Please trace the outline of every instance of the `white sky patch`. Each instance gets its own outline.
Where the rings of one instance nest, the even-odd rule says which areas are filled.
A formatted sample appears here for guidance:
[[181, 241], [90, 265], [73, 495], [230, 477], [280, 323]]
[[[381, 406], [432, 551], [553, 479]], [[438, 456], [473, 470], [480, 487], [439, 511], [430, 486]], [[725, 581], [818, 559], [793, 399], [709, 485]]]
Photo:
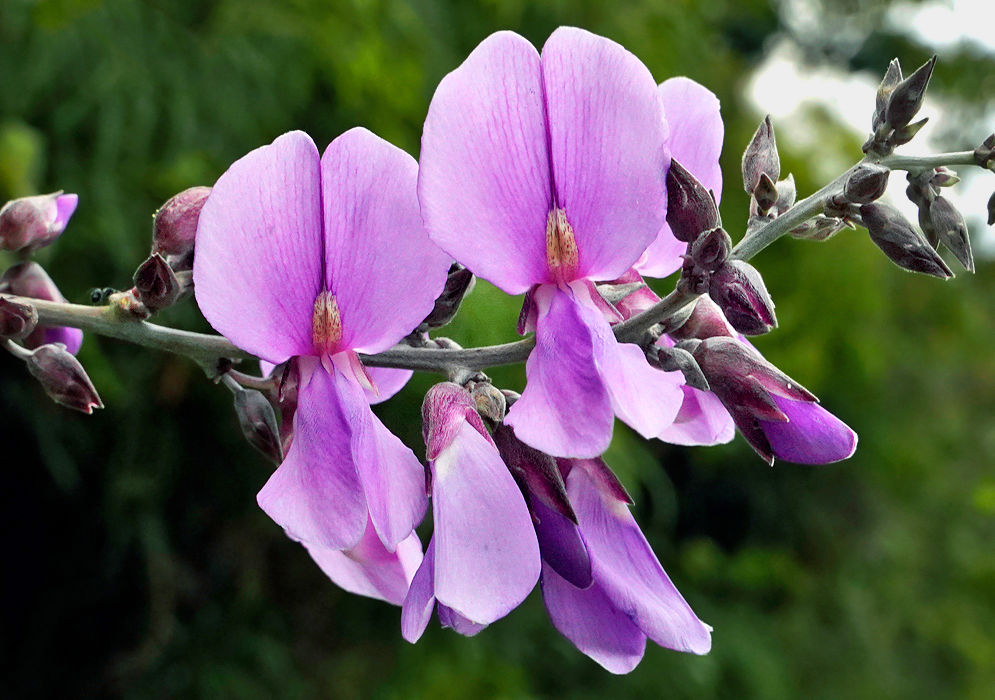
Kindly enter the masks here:
[[951, 48], [961, 42], [972, 44], [995, 55], [995, 34], [992, 30], [995, 13], [995, 0], [935, 0], [930, 3], [920, 6], [903, 3], [893, 6], [888, 12], [886, 23], [889, 28], [909, 35], [916, 40], [940, 50]]

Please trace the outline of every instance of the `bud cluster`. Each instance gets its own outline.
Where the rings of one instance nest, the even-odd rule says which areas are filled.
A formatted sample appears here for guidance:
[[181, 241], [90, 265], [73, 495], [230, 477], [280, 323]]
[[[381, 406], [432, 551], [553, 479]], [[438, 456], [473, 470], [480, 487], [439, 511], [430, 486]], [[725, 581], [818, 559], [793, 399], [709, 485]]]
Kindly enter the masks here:
[[872, 133], [861, 149], [866, 153], [873, 153], [883, 156], [891, 154], [896, 147], [910, 142], [927, 122], [926, 118], [912, 123], [912, 119], [917, 115], [922, 106], [927, 88], [936, 60], [935, 55], [907, 78], [903, 78], [898, 58], [892, 61], [877, 91], [875, 111], [872, 118]]

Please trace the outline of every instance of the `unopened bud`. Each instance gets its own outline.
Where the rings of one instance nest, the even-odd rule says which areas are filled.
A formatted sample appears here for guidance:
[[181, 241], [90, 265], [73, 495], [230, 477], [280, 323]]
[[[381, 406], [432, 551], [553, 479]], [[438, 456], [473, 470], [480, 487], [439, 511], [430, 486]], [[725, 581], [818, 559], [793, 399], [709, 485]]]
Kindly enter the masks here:
[[909, 271], [932, 275], [942, 279], [950, 278], [953, 274], [923, 235], [894, 207], [880, 203], [873, 203], [860, 206], [861, 218], [875, 244], [898, 266]]
[[676, 347], [654, 345], [646, 350], [647, 359], [650, 365], [665, 372], [681, 371], [688, 386], [703, 391], [709, 391], [708, 382], [693, 356], [688, 350]]
[[928, 117], [895, 130], [894, 134], [888, 139], [893, 146], [899, 146], [909, 143], [928, 122]]
[[930, 206], [928, 201], [918, 209], [918, 220], [920, 228], [932, 248], [937, 251], [939, 244], [939, 238], [932, 223], [930, 215]]
[[21, 340], [27, 337], [34, 331], [38, 321], [38, 315], [36, 310], [33, 306], [17, 303], [4, 298], [0, 298], [0, 339]]
[[975, 269], [967, 225], [963, 216], [953, 205], [949, 200], [941, 196], [936, 196], [929, 207], [930, 219], [939, 241], [951, 251], [964, 268], [973, 273]]
[[896, 58], [891, 61], [884, 77], [877, 91], [876, 98], [875, 112], [872, 121], [872, 129], [876, 130], [879, 125], [885, 121], [889, 99], [894, 90], [903, 79], [902, 73], [899, 61]]
[[41, 345], [33, 351], [25, 358], [29, 371], [41, 384], [46, 393], [57, 403], [72, 409], [91, 414], [94, 408], [104, 408], [101, 399], [81, 364], [61, 343]]
[[164, 258], [171, 257], [175, 258], [176, 269], [192, 269], [192, 264], [196, 232], [201, 210], [212, 190], [210, 187], [199, 186], [187, 189], [168, 200], [154, 215], [152, 252], [161, 254]]
[[678, 285], [681, 290], [693, 294], [704, 294], [708, 293], [710, 275], [709, 271], [697, 265], [690, 255], [687, 255], [682, 266], [681, 275]]
[[988, 215], [987, 224], [990, 226], [995, 225], [995, 193], [993, 193], [988, 202], [987, 207], [988, 211]]
[[797, 239], [804, 240], [825, 241], [833, 237], [840, 231], [847, 227], [846, 222], [842, 219], [834, 217], [828, 217], [820, 214], [790, 231], [790, 235]]
[[776, 185], [773, 179], [766, 173], [761, 173], [756, 187], [753, 193], [753, 197], [756, 203], [759, 213], [766, 214], [775, 204], [777, 200], [778, 194]]
[[693, 339], [703, 340], [710, 337], [723, 336], [732, 337], [735, 333], [722, 311], [709, 296], [701, 296], [695, 301], [690, 315], [684, 323], [667, 332], [673, 339], [681, 341]]
[[711, 275], [708, 293], [720, 308], [733, 328], [744, 335], [760, 335], [768, 332], [777, 326], [773, 302], [758, 271], [746, 262], [735, 260], [729, 260]]
[[690, 243], [697, 239], [703, 232], [719, 226], [720, 222], [718, 211], [712, 194], [688, 171], [677, 160], [672, 160], [666, 181], [668, 198], [667, 221], [674, 235], [679, 241]]
[[0, 250], [17, 251], [32, 251], [50, 244], [63, 232], [78, 203], [78, 196], [74, 194], [64, 194], [60, 191], [55, 193], [22, 198], [7, 202], [0, 210]]
[[992, 133], [974, 152], [975, 163], [980, 167], [995, 168], [995, 133]]
[[180, 298], [181, 286], [174, 272], [162, 256], [158, 253], [153, 253], [136, 271], [134, 277], [135, 290], [138, 298], [148, 310], [153, 312], [170, 307]]
[[[16, 264], [4, 272], [0, 279], [0, 292], [36, 299], [65, 303], [65, 299], [47, 272], [38, 264], [31, 261]], [[83, 339], [83, 332], [77, 328], [38, 326], [23, 341], [24, 346], [31, 349], [48, 344], [63, 343], [71, 353], [75, 354], [80, 349]]]
[[778, 215], [782, 215], [795, 203], [797, 195], [797, 190], [793, 174], [789, 174], [787, 178], [778, 182], [776, 186], [777, 192], [777, 198], [775, 206]]
[[936, 61], [935, 55], [911, 75], [897, 85], [888, 100], [888, 106], [886, 112], [886, 120], [896, 130], [908, 125], [921, 108], [928, 83]]
[[506, 401], [502, 392], [489, 383], [485, 382], [474, 386], [471, 393], [476, 409], [479, 414], [495, 423], [500, 423], [504, 419], [506, 411]]
[[243, 389], [234, 392], [234, 406], [244, 436], [251, 445], [275, 463], [280, 464], [283, 460], [283, 451], [278, 424], [273, 406], [261, 392], [251, 389]]
[[861, 163], [851, 172], [844, 185], [843, 193], [845, 201], [860, 204], [865, 204], [875, 201], [883, 195], [887, 188], [889, 180], [890, 170], [883, 166], [871, 163]]
[[690, 257], [698, 267], [710, 272], [716, 270], [727, 260], [732, 248], [731, 237], [721, 228], [715, 228], [696, 239], [690, 248]]
[[449, 323], [456, 315], [465, 296], [471, 292], [475, 283], [475, 277], [470, 271], [458, 263], [453, 263], [450, 268], [445, 286], [432, 311], [422, 324], [427, 329], [433, 329], [442, 327]]
[[934, 170], [932, 175], [929, 180], [929, 184], [935, 187], [950, 187], [962, 181], [957, 174], [942, 165]]
[[759, 183], [761, 174], [766, 174], [773, 183], [779, 179], [780, 171], [780, 166], [774, 131], [768, 114], [759, 127], [743, 155], [742, 164], [742, 169], [745, 191], [753, 195]]

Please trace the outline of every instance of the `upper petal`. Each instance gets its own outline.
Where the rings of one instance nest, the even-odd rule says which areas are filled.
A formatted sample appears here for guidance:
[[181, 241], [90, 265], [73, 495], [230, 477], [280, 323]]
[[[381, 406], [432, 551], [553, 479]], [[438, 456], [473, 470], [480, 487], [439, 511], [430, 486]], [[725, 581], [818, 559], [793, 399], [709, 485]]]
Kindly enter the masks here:
[[432, 310], [436, 299], [444, 287], [451, 259], [431, 242], [422, 222], [416, 191], [418, 165], [410, 155], [362, 128], [355, 128], [334, 139], [321, 158], [321, 181], [324, 217], [325, 254], [328, 288], [335, 296], [342, 322], [341, 348], [373, 353], [386, 350], [417, 327]]
[[216, 183], [201, 212], [198, 225], [194, 269], [195, 294], [200, 309], [214, 328], [243, 350], [278, 364], [291, 356], [313, 354], [312, 321], [315, 300], [323, 282], [323, 249], [318, 152], [311, 138], [301, 132], [291, 132], [237, 160]]
[[735, 425], [730, 414], [713, 393], [701, 391], [688, 386], [683, 386], [684, 401], [673, 423], [664, 430], [658, 437], [661, 441], [681, 445], [711, 445], [728, 443], [735, 435]]
[[520, 604], [534, 587], [540, 572], [540, 553], [530, 514], [518, 486], [502, 461], [495, 447], [470, 425], [465, 422], [453, 443], [441, 452], [433, 464], [433, 484], [435, 595], [438, 600], [475, 623], [488, 624], [502, 617]]
[[296, 540], [333, 549], [350, 549], [360, 541], [367, 524], [367, 506], [353, 457], [352, 444], [352, 426], [336, 386], [336, 380], [316, 361], [301, 367], [301, 382], [298, 389], [298, 406], [294, 416], [294, 439], [286, 458], [257, 496], [260, 507]]
[[542, 65], [557, 207], [564, 209], [575, 236], [579, 257], [578, 276], [604, 280], [617, 278], [630, 268], [660, 231], [666, 216], [665, 178], [670, 159], [665, 143], [666, 128], [655, 82], [647, 68], [637, 58], [615, 42], [576, 28], [565, 27], [555, 30], [542, 49]]
[[434, 242], [474, 273], [511, 294], [522, 294], [533, 284], [547, 280], [545, 229], [552, 203], [548, 152], [538, 51], [526, 40], [513, 32], [498, 32], [485, 39], [458, 68], [441, 80], [430, 105], [423, 132], [418, 188], [424, 221]]
[[760, 426], [767, 437], [775, 456], [786, 461], [802, 464], [825, 464], [849, 458], [856, 451], [857, 435], [851, 428], [817, 403], [794, 401], [772, 394], [773, 400], [790, 421], [786, 423], [760, 421]]
[[371, 391], [365, 388], [367, 401], [372, 405], [384, 402], [399, 392], [413, 376], [413, 371], [409, 370], [375, 367], [366, 367], [366, 371], [377, 391]]
[[711, 645], [710, 628], [699, 620], [669, 579], [632, 516], [626, 504], [609, 496], [597, 488], [584, 469], [572, 469], [567, 478], [567, 487], [592, 559], [594, 578], [615, 606], [628, 615], [651, 640], [668, 648], [702, 654], [707, 652]]

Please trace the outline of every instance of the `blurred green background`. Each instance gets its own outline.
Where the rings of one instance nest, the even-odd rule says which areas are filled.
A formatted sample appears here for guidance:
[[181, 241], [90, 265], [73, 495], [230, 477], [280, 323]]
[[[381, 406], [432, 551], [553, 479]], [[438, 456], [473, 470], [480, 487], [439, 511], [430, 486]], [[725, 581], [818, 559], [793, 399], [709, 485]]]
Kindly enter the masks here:
[[[903, 273], [888, 263], [862, 231], [846, 232], [826, 244], [781, 241], [755, 260], [777, 302], [781, 329], [756, 343], [773, 362], [812, 390], [861, 435], [856, 457], [823, 468], [761, 463], [740, 438], [727, 446], [691, 450], [641, 441], [620, 425], [609, 458], [636, 498], [636, 515], [670, 574], [699, 615], [715, 628], [712, 654], [693, 658], [650, 645], [643, 663], [628, 677], [612, 677], [561, 639], [548, 622], [538, 594], [473, 640], [433, 626], [417, 646], [401, 640], [397, 608], [341, 593], [256, 506], [254, 497], [272, 469], [241, 438], [226, 390], [209, 384], [192, 363], [89, 335], [80, 354], [108, 408], [89, 418], [52, 405], [13, 357], [0, 355], [0, 507], [3, 571], [0, 695], [5, 698], [433, 698], [470, 698], [991, 699], [995, 694], [995, 272], [990, 231], [978, 230], [978, 272], [946, 283]], [[910, 70], [933, 51], [892, 20], [886, 0], [618, 0], [611, 2], [552, 0], [3, 0], [0, 4], [0, 199], [60, 189], [80, 194], [80, 207], [61, 241], [38, 256], [71, 300], [84, 303], [92, 286], [125, 287], [149, 247], [151, 214], [168, 197], [189, 185], [210, 184], [233, 160], [290, 129], [305, 129], [322, 147], [345, 129], [362, 124], [416, 155], [424, 116], [435, 85], [493, 30], [513, 28], [540, 46], [557, 25], [573, 24], [613, 38], [641, 57], [658, 79], [688, 74], [719, 94], [727, 127], [723, 219], [735, 238], [742, 232], [747, 203], [738, 181], [739, 155], [762, 116], [744, 89], [776, 42], [790, 41], [802, 62], [879, 76], [894, 55]], [[953, 44], [943, 49], [930, 91], [951, 119], [933, 133], [950, 150], [973, 148], [985, 135], [983, 119], [995, 109], [995, 57], [974, 46]], [[793, 172], [803, 196], [823, 184], [827, 168], [856, 160], [863, 135], [846, 128], [832, 110], [817, 106], [806, 112], [803, 140], [781, 133], [782, 173]], [[481, 283], [448, 333], [465, 345], [512, 340], [519, 304]], [[418, 406], [433, 378], [425, 375], [377, 412], [409, 445], [421, 450]], [[163, 323], [207, 331], [193, 303], [163, 313]], [[500, 385], [520, 389], [524, 374], [519, 366], [492, 372]]]

